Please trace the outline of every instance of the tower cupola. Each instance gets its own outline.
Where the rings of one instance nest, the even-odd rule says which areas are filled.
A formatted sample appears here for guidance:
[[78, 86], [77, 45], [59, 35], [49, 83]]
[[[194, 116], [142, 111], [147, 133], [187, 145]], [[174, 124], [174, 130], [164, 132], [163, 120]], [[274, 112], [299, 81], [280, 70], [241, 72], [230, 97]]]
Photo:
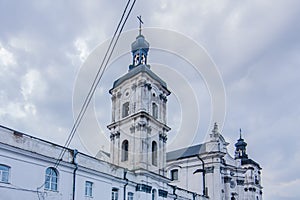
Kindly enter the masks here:
[[140, 24], [139, 34], [136, 38], [136, 39], [131, 45], [131, 50], [133, 58], [132, 63], [129, 67], [129, 71], [130, 70], [142, 64], [143, 65], [147, 65], [147, 57], [149, 49], [149, 44], [141, 33], [141, 24], [143, 23], [141, 19], [141, 16], [138, 17]]
[[247, 144], [242, 137], [241, 130], [240, 128], [240, 138], [238, 139], [236, 144], [235, 145], [236, 148], [235, 153], [235, 158], [238, 159], [244, 158], [248, 158], [248, 155], [246, 153], [246, 148]]

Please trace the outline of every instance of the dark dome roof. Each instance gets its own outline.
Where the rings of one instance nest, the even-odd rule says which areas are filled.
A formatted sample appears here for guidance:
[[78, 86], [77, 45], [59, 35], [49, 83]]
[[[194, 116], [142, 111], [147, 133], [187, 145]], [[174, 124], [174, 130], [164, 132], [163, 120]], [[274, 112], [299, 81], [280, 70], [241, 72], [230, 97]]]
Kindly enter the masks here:
[[131, 47], [132, 51], [135, 51], [139, 49], [145, 49], [143, 50], [148, 51], [150, 45], [149, 44], [145, 39], [146, 38], [142, 35], [138, 35], [136, 38], [136, 40], [132, 43]]
[[239, 140], [238, 138], [237, 144], [236, 142], [235, 147], [243, 147], [241, 146], [246, 147], [247, 145], [247, 143], [243, 140], [245, 139], [240, 138]]

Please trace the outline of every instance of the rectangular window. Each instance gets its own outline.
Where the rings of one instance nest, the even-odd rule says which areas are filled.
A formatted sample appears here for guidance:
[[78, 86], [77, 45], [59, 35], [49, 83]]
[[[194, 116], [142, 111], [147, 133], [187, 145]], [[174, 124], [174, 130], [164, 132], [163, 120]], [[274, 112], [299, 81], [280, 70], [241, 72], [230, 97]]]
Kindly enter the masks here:
[[161, 189], [159, 189], [158, 192], [159, 196], [164, 197], [162, 198], [167, 198], [168, 193], [169, 192]]
[[136, 191], [142, 191], [147, 193], [151, 193], [151, 191], [152, 187], [144, 184], [137, 184], [136, 189]]
[[93, 183], [89, 181], [86, 181], [85, 184], [85, 196], [90, 197], [94, 196], [93, 195]]
[[152, 143], [152, 165], [157, 166], [157, 144], [154, 140]]
[[122, 143], [122, 150], [121, 157], [121, 161], [127, 161], [128, 159], [128, 151], [129, 147], [128, 140], [124, 140]]
[[132, 192], [128, 192], [128, 200], [133, 200], [134, 194]]
[[118, 189], [117, 188], [113, 188], [112, 191], [112, 200], [118, 200]]
[[172, 170], [171, 171], [171, 180], [178, 180], [178, 169], [174, 169]]
[[122, 117], [125, 117], [129, 115], [129, 102], [127, 102], [123, 104], [122, 109]]
[[5, 165], [0, 165], [0, 182], [7, 183], [9, 183], [9, 173], [10, 167]]
[[152, 103], [152, 114], [155, 119], [158, 119], [158, 106], [154, 103]]

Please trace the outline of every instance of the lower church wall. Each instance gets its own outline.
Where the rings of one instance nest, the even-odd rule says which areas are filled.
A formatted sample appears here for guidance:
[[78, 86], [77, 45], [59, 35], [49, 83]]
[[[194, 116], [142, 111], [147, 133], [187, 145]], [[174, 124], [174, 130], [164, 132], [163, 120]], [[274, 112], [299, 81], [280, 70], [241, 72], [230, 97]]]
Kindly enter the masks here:
[[[206, 198], [193, 193], [189, 191], [172, 186], [168, 184], [169, 180], [167, 178], [148, 171], [146, 174], [139, 174], [97, 159], [81, 153], [77, 153], [75, 162], [78, 163], [77, 169], [73, 161], [74, 151], [70, 149], [67, 150], [65, 155], [59, 166], [55, 169], [57, 173], [56, 182], [55, 188], [47, 188], [45, 182], [47, 175], [47, 169], [51, 168], [55, 165], [56, 159], [51, 155], [55, 155], [52, 151], [62, 150], [60, 146], [40, 140], [24, 134], [20, 134], [16, 137], [13, 131], [0, 129], [0, 170], [2, 174], [5, 173], [1, 167], [8, 168], [8, 180], [2, 175], [0, 182], [0, 199], [11, 200], [17, 199], [28, 200], [72, 200], [74, 194], [74, 199], [93, 200], [112, 200], [128, 199], [128, 195], [133, 195], [134, 199], [149, 200], [155, 195], [155, 200], [181, 199], [188, 200], [204, 200]], [[73, 195], [73, 184], [74, 170], [75, 172], [75, 192]], [[138, 186], [142, 184], [149, 186], [139, 190]], [[40, 154], [40, 152], [50, 152], [47, 154]], [[90, 184], [91, 191], [87, 188]]]

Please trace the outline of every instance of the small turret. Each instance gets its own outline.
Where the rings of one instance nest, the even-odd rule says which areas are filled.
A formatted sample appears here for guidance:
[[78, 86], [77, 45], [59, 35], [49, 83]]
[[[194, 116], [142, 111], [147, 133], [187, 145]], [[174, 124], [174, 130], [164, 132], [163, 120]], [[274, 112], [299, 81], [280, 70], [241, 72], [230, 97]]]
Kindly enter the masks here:
[[235, 153], [235, 159], [239, 159], [248, 158], [248, 155], [246, 153], [246, 148], [247, 144], [242, 137], [241, 130], [240, 128], [240, 138], [238, 139], [236, 144], [235, 145], [236, 148]]

